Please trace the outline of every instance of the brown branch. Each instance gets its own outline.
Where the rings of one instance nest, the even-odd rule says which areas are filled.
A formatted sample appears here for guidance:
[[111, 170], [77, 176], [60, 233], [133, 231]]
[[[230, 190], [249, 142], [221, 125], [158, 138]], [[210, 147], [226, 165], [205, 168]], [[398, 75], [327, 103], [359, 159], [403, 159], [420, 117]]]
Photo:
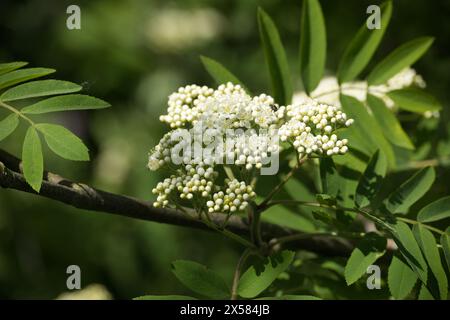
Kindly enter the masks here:
[[[115, 194], [95, 189], [87, 185], [70, 181], [50, 172], [44, 172], [44, 179], [39, 195], [27, 183], [21, 172], [21, 160], [0, 149], [0, 187], [8, 188], [35, 194], [61, 202], [82, 209], [119, 215], [137, 219], [207, 230], [211, 230], [198, 218], [177, 210], [171, 209], [155, 208], [151, 203], [127, 196]], [[348, 256], [353, 247], [352, 243], [341, 238], [312, 235], [296, 242], [291, 242], [290, 246], [329, 256]], [[261, 223], [262, 238], [268, 241], [272, 239], [299, 233], [290, 229], [266, 223]], [[245, 236], [249, 235], [249, 226], [246, 219], [233, 215], [226, 224], [228, 230], [237, 234]], [[210, 214], [211, 221], [218, 226], [222, 226], [227, 219], [227, 215], [219, 213]]]

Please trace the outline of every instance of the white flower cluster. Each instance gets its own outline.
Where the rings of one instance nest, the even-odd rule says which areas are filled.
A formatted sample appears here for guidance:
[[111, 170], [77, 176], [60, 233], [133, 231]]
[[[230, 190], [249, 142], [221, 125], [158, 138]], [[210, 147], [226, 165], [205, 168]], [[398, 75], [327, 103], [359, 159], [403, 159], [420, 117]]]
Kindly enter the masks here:
[[222, 190], [214, 194], [212, 200], [207, 201], [208, 212], [230, 212], [241, 211], [246, 209], [249, 203], [256, 195], [251, 186], [247, 186], [244, 182], [240, 182], [236, 179], [230, 180], [226, 179], [225, 182], [227, 186], [224, 193]]
[[[373, 86], [368, 86], [367, 82], [363, 81], [357, 81], [345, 83], [342, 84], [342, 93], [353, 97], [361, 101], [365, 101], [367, 92], [381, 98], [385, 103], [388, 108], [394, 108], [394, 102], [388, 97], [387, 93], [391, 91], [406, 88], [412, 86], [423, 88], [427, 85], [426, 84], [422, 77], [412, 68], [405, 68], [390, 79], [384, 84]], [[320, 82], [316, 89], [310, 95], [324, 103], [336, 106], [340, 106], [339, 91], [339, 85], [336, 77], [325, 77]], [[309, 97], [303, 92], [294, 94], [293, 103], [300, 103]]]
[[289, 120], [279, 128], [280, 141], [291, 141], [301, 157], [312, 154], [331, 156], [337, 154], [345, 154], [348, 150], [347, 143], [347, 139], [339, 140], [334, 131], [340, 128], [349, 126], [353, 123], [353, 119], [347, 119], [347, 116], [337, 107], [317, 102], [316, 100], [311, 99], [307, 99], [300, 104], [286, 106], [286, 115]]
[[279, 119], [283, 117], [283, 111], [277, 109], [273, 98], [264, 94], [251, 98], [240, 85], [234, 85], [228, 82], [226, 85], [222, 85], [210, 96], [203, 100], [198, 102], [196, 110], [198, 115], [198, 119], [208, 126], [222, 129], [235, 128], [251, 128], [256, 126], [260, 128], [267, 128], [276, 123]]
[[213, 94], [214, 90], [205, 86], [191, 85], [179, 88], [178, 91], [169, 96], [168, 107], [168, 114], [160, 116], [160, 121], [164, 122], [169, 124], [171, 128], [178, 128], [184, 126], [188, 122], [192, 122], [198, 115], [195, 107], [198, 102], [205, 100], [209, 96]]
[[213, 181], [217, 177], [218, 173], [211, 167], [206, 166], [203, 162], [196, 165], [186, 165], [183, 171], [179, 170], [178, 175], [172, 175], [157, 184], [157, 186], [151, 191], [157, 196], [157, 200], [153, 203], [155, 207], [164, 207], [168, 205], [170, 201], [170, 197], [178, 196], [181, 199], [192, 199], [196, 195], [203, 198], [210, 198], [212, 193], [216, 188]]
[[[299, 104], [284, 106], [278, 106], [272, 97], [264, 94], [252, 97], [241, 86], [228, 83], [214, 89], [192, 85], [181, 88], [169, 97], [167, 114], [160, 117], [161, 121], [169, 124], [173, 130], [165, 135], [149, 155], [148, 168], [154, 171], [164, 166], [177, 172], [161, 182], [152, 191], [158, 196], [154, 206], [164, 207], [183, 199], [194, 199], [197, 206], [206, 206], [210, 212], [214, 211], [231, 212], [244, 210], [255, 196], [253, 189], [243, 181], [233, 180], [225, 180], [225, 187], [216, 184], [218, 173], [215, 169], [217, 164], [231, 163], [247, 170], [262, 169], [263, 165], [270, 163], [281, 150], [278, 139], [290, 142], [298, 152], [300, 157], [313, 154], [327, 156], [347, 153], [347, 139], [339, 140], [335, 132], [339, 128], [350, 126], [353, 121], [337, 107], [308, 99]], [[182, 156], [175, 162], [173, 157], [179, 155], [181, 151]], [[213, 150], [207, 148], [215, 141]]]

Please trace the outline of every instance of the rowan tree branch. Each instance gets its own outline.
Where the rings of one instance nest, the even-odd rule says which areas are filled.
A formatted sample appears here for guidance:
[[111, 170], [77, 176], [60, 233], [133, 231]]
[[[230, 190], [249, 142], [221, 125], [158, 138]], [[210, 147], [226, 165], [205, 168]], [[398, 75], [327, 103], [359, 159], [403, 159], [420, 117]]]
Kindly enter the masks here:
[[[21, 160], [0, 149], [0, 187], [13, 189], [52, 199], [85, 210], [115, 214], [136, 219], [207, 230], [211, 230], [197, 216], [177, 210], [171, 209], [155, 208], [151, 203], [127, 196], [101, 191], [81, 183], [75, 183], [60, 176], [46, 171], [44, 173], [44, 179], [39, 195], [26, 183], [21, 168]], [[301, 238], [297, 241], [289, 243], [289, 247], [303, 249], [327, 256], [348, 256], [353, 248], [353, 243], [346, 239], [312, 234], [310, 237]], [[275, 238], [298, 234], [298, 232], [293, 230], [266, 223], [261, 223], [261, 236], [267, 241]], [[249, 236], [249, 226], [247, 219], [235, 215], [230, 217], [226, 224], [229, 231], [245, 236]], [[209, 218], [216, 226], [222, 226], [227, 219], [227, 215], [220, 213], [212, 213]]]

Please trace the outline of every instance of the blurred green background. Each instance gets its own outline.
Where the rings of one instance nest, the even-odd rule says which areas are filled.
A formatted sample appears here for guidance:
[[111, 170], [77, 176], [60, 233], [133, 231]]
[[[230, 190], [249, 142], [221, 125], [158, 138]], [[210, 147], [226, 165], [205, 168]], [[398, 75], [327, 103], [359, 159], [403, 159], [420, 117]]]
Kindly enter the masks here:
[[[258, 6], [262, 6], [273, 18], [278, 27], [287, 50], [297, 90], [301, 89], [297, 62], [301, 5], [300, 0], [185, 0], [181, 1], [119, 0], [71, 1], [52, 0], [16, 1], [1, 0], [0, 5], [0, 62], [29, 61], [32, 67], [48, 67], [58, 69], [54, 77], [82, 84], [85, 92], [112, 103], [113, 108], [92, 112], [74, 112], [55, 115], [53, 121], [62, 123], [80, 136], [90, 146], [92, 161], [88, 164], [65, 161], [46, 151], [46, 168], [68, 178], [86, 183], [105, 190], [152, 200], [151, 189], [161, 177], [146, 170], [147, 151], [156, 144], [166, 128], [157, 119], [164, 112], [168, 95], [179, 87], [190, 83], [215, 85], [202, 66], [198, 56], [205, 55], [221, 61], [255, 92], [268, 92], [268, 75], [260, 47], [255, 13]], [[66, 290], [67, 265], [78, 264], [82, 271], [82, 286], [97, 283], [103, 284], [115, 298], [126, 299], [145, 294], [182, 294], [187, 292], [171, 273], [169, 264], [175, 259], [190, 259], [203, 263], [219, 272], [230, 282], [241, 248], [220, 236], [205, 232], [83, 211], [24, 193], [1, 189], [0, 194], [0, 298], [54, 298]], [[378, 61], [394, 48], [408, 40], [424, 35], [436, 36], [436, 40], [429, 52], [414, 67], [426, 80], [428, 90], [447, 107], [450, 100], [450, 19], [450, 1], [418, 1], [394, 0], [394, 15], [383, 42], [373, 61]], [[346, 46], [366, 17], [366, 7], [379, 1], [343, 0], [323, 0], [322, 5], [327, 25], [328, 47], [327, 69], [332, 74]], [[422, 151], [418, 158], [427, 159], [448, 154], [448, 108], [444, 108], [440, 120], [425, 120], [408, 124], [407, 129], [422, 132], [415, 141]], [[449, 169], [438, 168], [437, 183], [426, 201], [448, 194]], [[81, 30], [67, 30], [66, 25], [66, 9], [72, 3], [81, 7]], [[19, 157], [24, 133], [22, 129], [1, 143], [1, 147]], [[6, 114], [0, 109], [0, 118]], [[404, 178], [410, 173], [400, 173]]]

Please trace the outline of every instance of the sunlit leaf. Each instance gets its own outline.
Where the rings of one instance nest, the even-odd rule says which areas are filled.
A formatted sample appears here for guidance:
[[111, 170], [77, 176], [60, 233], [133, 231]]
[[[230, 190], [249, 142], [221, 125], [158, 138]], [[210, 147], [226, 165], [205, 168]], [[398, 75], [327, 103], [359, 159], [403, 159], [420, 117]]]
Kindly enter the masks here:
[[428, 272], [428, 268], [424, 258], [421, 252], [419, 245], [416, 240], [413, 233], [409, 227], [404, 222], [398, 221], [393, 227], [395, 231], [394, 235], [394, 239], [399, 249], [403, 256], [406, 260], [411, 268], [415, 271], [418, 276], [423, 283], [427, 283]]
[[367, 102], [371, 110], [373, 115], [377, 121], [385, 137], [393, 144], [406, 149], [413, 150], [414, 146], [411, 141], [408, 135], [404, 131], [396, 117], [393, 112], [388, 109], [383, 101], [379, 98], [369, 94], [367, 97]]
[[376, 85], [384, 83], [405, 68], [410, 66], [416, 62], [428, 49], [431, 45], [434, 39], [430, 37], [422, 37], [410, 41], [402, 45], [396, 49], [385, 58], [372, 70], [367, 79], [369, 85]]
[[80, 91], [82, 87], [74, 83], [66, 81], [56, 80], [39, 80], [22, 84], [12, 88], [3, 93], [0, 97], [0, 100], [5, 101], [10, 101], [29, 98], [70, 93]]
[[4, 119], [0, 121], [0, 141], [1, 141], [10, 135], [17, 127], [19, 123], [18, 114], [14, 113], [8, 116]]
[[417, 218], [420, 222], [426, 223], [427, 222], [431, 222], [443, 219], [450, 217], [450, 196], [442, 198], [431, 203], [426, 206], [419, 211]]
[[61, 96], [53, 97], [40, 101], [34, 104], [24, 108], [20, 111], [27, 114], [38, 114], [61, 111], [79, 110], [92, 109], [100, 109], [109, 107], [110, 105], [106, 102], [100, 99], [85, 95], [75, 94], [70, 94]]
[[427, 262], [438, 283], [440, 297], [443, 301], [447, 299], [448, 283], [446, 275], [443, 266], [442, 266], [439, 252], [436, 241], [433, 235], [430, 231], [420, 224], [416, 224], [413, 228], [414, 235], [421, 248]]
[[215, 299], [222, 299], [229, 298], [230, 294], [230, 291], [227, 285], [223, 279], [213, 271], [202, 265], [193, 261], [177, 260], [172, 263], [172, 270], [173, 272], [180, 282], [193, 291], [199, 294]]
[[388, 270], [388, 283], [390, 291], [393, 297], [397, 299], [402, 299], [406, 297], [410, 293], [414, 286], [417, 281], [418, 277], [416, 273], [405, 263], [401, 260], [394, 255]]
[[421, 287], [418, 298], [418, 300], [435, 300], [431, 293], [429, 291], [423, 283], [421, 286]]
[[12, 86], [16, 84], [40, 77], [43, 77], [56, 71], [54, 69], [40, 68], [28, 68], [24, 69], [21, 69], [6, 73], [0, 76], [0, 89]]
[[260, 36], [271, 78], [272, 90], [275, 101], [281, 105], [285, 105], [289, 104], [292, 98], [292, 84], [286, 54], [277, 29], [270, 17], [265, 13], [263, 9], [258, 8], [258, 23]]
[[374, 233], [367, 233], [362, 240], [360, 240], [351, 255], [347, 262], [345, 269], [345, 277], [347, 285], [351, 285], [363, 276], [367, 272], [367, 268], [375, 262], [379, 258], [385, 253], [386, 245], [387, 241], [386, 238], [380, 236]]
[[321, 7], [318, 0], [304, 0], [303, 4], [301, 24], [300, 47], [300, 67], [302, 79], [306, 92], [309, 93], [315, 89], [322, 77], [324, 71], [326, 58], [326, 32], [324, 20]]
[[79, 138], [67, 129], [59, 125], [49, 124], [37, 124], [36, 127], [39, 131], [43, 133], [45, 139], [50, 149], [57, 154], [62, 157], [66, 159], [78, 161], [89, 161], [89, 156], [88, 149]]
[[360, 73], [366, 66], [372, 57], [379, 45], [388, 26], [392, 12], [392, 4], [390, 0], [381, 5], [381, 25], [380, 29], [375, 29], [371, 30], [367, 27], [366, 22], [362, 25], [355, 37], [352, 40], [346, 49], [339, 65], [337, 75], [339, 83], [349, 82], [358, 76]]
[[[369, 155], [371, 155], [378, 148], [386, 157], [386, 159], [390, 168], [395, 168], [395, 156], [391, 145], [385, 138], [382, 130], [374, 117], [369, 114], [368, 110], [364, 104], [355, 98], [347, 95], [341, 95], [340, 99], [342, 104], [342, 107], [347, 116], [355, 120], [351, 127], [345, 131], [350, 131], [357, 136], [358, 139], [367, 144], [371, 151]], [[349, 140], [351, 146], [351, 140]]]
[[391, 195], [384, 202], [388, 210], [392, 213], [407, 213], [408, 209], [417, 201], [429, 190], [433, 183], [435, 179], [435, 170], [431, 167], [426, 167], [417, 172], [399, 187], [395, 189]]
[[248, 298], [254, 298], [268, 288], [273, 281], [277, 278], [279, 274], [288, 268], [294, 257], [294, 252], [290, 251], [283, 251], [277, 253], [270, 257], [265, 259], [264, 264], [252, 265], [242, 276], [239, 281], [238, 293], [241, 297]]
[[422, 90], [415, 88], [406, 88], [388, 92], [387, 94], [394, 102], [399, 108], [409, 111], [417, 113], [423, 113], [427, 111], [438, 111], [443, 108], [437, 99]]
[[248, 90], [238, 78], [220, 63], [208, 57], [200, 56], [202, 63], [207, 71], [218, 84], [224, 84], [230, 82], [236, 85], [238, 84], [242, 86], [248, 93]]
[[28, 64], [27, 62], [12, 62], [10, 63], [0, 63], [0, 75], [7, 73], [20, 68]]
[[41, 145], [39, 136], [35, 128], [30, 126], [27, 131], [24, 141], [22, 151], [22, 159], [23, 173], [26, 180], [29, 185], [37, 192], [41, 191], [40, 190], [43, 178], [43, 158]]

